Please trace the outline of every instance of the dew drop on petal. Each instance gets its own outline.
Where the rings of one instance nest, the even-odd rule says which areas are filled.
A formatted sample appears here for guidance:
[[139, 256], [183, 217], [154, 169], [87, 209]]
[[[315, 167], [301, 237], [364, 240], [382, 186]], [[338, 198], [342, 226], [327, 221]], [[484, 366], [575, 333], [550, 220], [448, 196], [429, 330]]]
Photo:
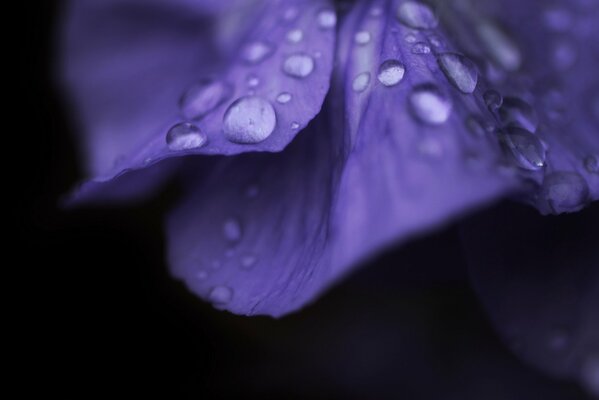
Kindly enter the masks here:
[[226, 286], [217, 286], [212, 288], [210, 292], [208, 297], [210, 302], [216, 305], [225, 305], [229, 303], [233, 297], [233, 290]]
[[500, 142], [506, 153], [509, 154], [519, 167], [527, 170], [534, 171], [541, 169], [545, 165], [546, 153], [545, 147], [538, 137], [527, 131], [518, 127], [509, 127], [499, 132], [499, 136]]
[[173, 151], [179, 151], [197, 149], [203, 147], [207, 142], [207, 137], [196, 125], [185, 122], [177, 124], [170, 128], [166, 136], [166, 142], [169, 149]]
[[226, 138], [233, 143], [246, 144], [253, 144], [261, 142], [268, 138], [275, 129], [277, 120], [275, 110], [269, 101], [257, 96], [247, 96], [239, 99], [230, 105], [223, 117], [223, 131]]
[[370, 32], [366, 31], [360, 31], [355, 34], [354, 39], [356, 43], [360, 45], [364, 45], [368, 44], [371, 40], [371, 36]]
[[309, 76], [313, 71], [315, 66], [313, 58], [310, 56], [302, 53], [298, 53], [289, 56], [285, 60], [283, 64], [283, 71], [289, 76], [296, 78], [304, 78]]
[[320, 28], [325, 29], [333, 29], [336, 25], [337, 20], [336, 13], [332, 10], [326, 9], [320, 11], [317, 16], [318, 24]]
[[298, 43], [302, 41], [303, 37], [303, 31], [300, 29], [293, 29], [287, 33], [287, 40], [292, 43]]
[[454, 53], [445, 53], [438, 56], [438, 62], [447, 79], [459, 90], [463, 93], [469, 94], [475, 91], [478, 80], [478, 73], [475, 64], [468, 58], [462, 55]]
[[292, 99], [292, 95], [290, 93], [286, 92], [283, 92], [279, 94], [276, 99], [279, 104], [285, 104], [289, 103]]
[[558, 214], [566, 212], [575, 212], [581, 210], [589, 202], [589, 188], [584, 178], [579, 174], [575, 172], [555, 172], [545, 176], [541, 190], [541, 195], [543, 199], [547, 204], [554, 214]]
[[503, 102], [503, 98], [501, 94], [497, 91], [493, 89], [488, 89], [483, 95], [483, 99], [485, 103], [489, 110], [489, 111], [494, 112], [502, 106]]
[[434, 29], [438, 24], [438, 19], [437, 17], [430, 7], [422, 3], [414, 1], [407, 1], [400, 5], [397, 11], [397, 17], [400, 23], [408, 27], [415, 29]]
[[452, 103], [450, 99], [440, 91], [438, 87], [429, 83], [416, 86], [409, 95], [409, 102], [410, 110], [415, 117], [422, 122], [434, 125], [442, 124], [449, 118], [452, 107]]
[[181, 111], [187, 119], [198, 119], [203, 117], [222, 104], [230, 98], [233, 92], [232, 85], [216, 80], [208, 80], [192, 85], [183, 95], [179, 103]]
[[415, 35], [410, 33], [411, 34], [407, 34], [404, 39], [408, 43], [414, 43], [418, 40], [417, 39]]
[[431, 52], [430, 46], [426, 43], [422, 42], [418, 42], [413, 45], [411, 50], [413, 54], [430, 54]]
[[499, 114], [503, 124], [507, 126], [516, 126], [521, 127], [531, 132], [535, 132], [538, 126], [538, 117], [534, 108], [527, 102], [520, 98], [514, 97], [504, 97], [502, 105], [499, 109]]
[[222, 228], [224, 237], [228, 242], [235, 243], [240, 241], [242, 237], [242, 229], [241, 224], [238, 219], [234, 218], [228, 218], [224, 223]]
[[394, 86], [400, 83], [403, 79], [405, 72], [405, 67], [402, 63], [397, 60], [390, 59], [385, 61], [380, 65], [377, 77], [380, 83], [388, 87]]
[[274, 51], [274, 46], [261, 41], [256, 41], [248, 44], [242, 50], [242, 57], [245, 62], [252, 64], [257, 64], [263, 61], [272, 55]]
[[352, 88], [356, 93], [360, 93], [364, 91], [369, 85], [371, 77], [371, 74], [368, 72], [362, 72], [355, 77], [352, 84]]
[[246, 81], [248, 86], [248, 87], [253, 88], [257, 87], [260, 83], [260, 80], [256, 75], [252, 74], [248, 76]]

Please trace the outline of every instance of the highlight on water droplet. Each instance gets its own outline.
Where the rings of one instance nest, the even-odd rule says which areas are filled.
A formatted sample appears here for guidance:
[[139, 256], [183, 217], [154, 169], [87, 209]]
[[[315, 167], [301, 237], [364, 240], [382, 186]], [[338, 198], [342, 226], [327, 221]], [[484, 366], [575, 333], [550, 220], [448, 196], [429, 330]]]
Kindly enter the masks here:
[[333, 29], [336, 25], [337, 19], [335, 11], [329, 9], [325, 9], [318, 12], [317, 19], [319, 27], [323, 29]]
[[581, 211], [589, 201], [589, 188], [587, 182], [581, 175], [576, 172], [564, 171], [558, 171], [545, 176], [543, 182], [541, 190], [541, 201], [547, 204], [552, 213], [557, 214]]
[[290, 93], [286, 92], [283, 92], [279, 94], [276, 99], [279, 104], [285, 104], [289, 103], [292, 99], [292, 95]]
[[239, 99], [230, 105], [223, 118], [223, 131], [226, 138], [233, 143], [246, 144], [255, 144], [266, 140], [273, 132], [276, 126], [277, 120], [275, 110], [269, 101], [257, 96], [247, 96]]
[[427, 43], [423, 42], [416, 42], [412, 47], [411, 52], [414, 54], [421, 54], [419, 55], [425, 54], [429, 54], [431, 53], [431, 49], [429, 45]]
[[283, 64], [283, 71], [289, 76], [296, 78], [304, 78], [309, 76], [313, 71], [315, 66], [314, 61], [312, 57], [306, 54], [301, 53], [297, 53], [287, 57]]
[[183, 122], [175, 125], [167, 131], [166, 140], [168, 148], [173, 151], [180, 151], [197, 149], [202, 147], [206, 144], [208, 139], [206, 135], [195, 125], [187, 122]]
[[540, 169], [545, 165], [546, 153], [545, 147], [538, 137], [522, 128], [511, 126], [499, 132], [499, 140], [506, 154], [510, 156], [519, 167], [526, 170], [535, 171]]

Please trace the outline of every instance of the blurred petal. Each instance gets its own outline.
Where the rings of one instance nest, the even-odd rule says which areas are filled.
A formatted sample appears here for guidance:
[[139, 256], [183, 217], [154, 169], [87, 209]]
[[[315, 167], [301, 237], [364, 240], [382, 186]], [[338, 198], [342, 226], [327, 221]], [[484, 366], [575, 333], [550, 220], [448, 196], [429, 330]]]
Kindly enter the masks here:
[[166, 159], [191, 154], [234, 154], [249, 151], [281, 151], [319, 111], [328, 88], [333, 56], [334, 26], [324, 28], [317, 17], [327, 0], [303, 0], [267, 2], [243, 2], [243, 7], [212, 20], [186, 11], [195, 4], [212, 5], [218, 2], [195, 2], [179, 0], [175, 3], [131, 1], [124, 2], [87, 0], [71, 3], [68, 16], [65, 75], [83, 127], [90, 172], [98, 190], [112, 191], [112, 178], [145, 168]]
[[512, 350], [527, 362], [555, 376], [577, 379], [595, 395], [599, 395], [597, 388], [597, 362], [599, 358], [599, 281], [599, 252], [597, 246], [595, 221], [599, 220], [598, 208], [594, 206], [580, 213], [557, 218], [540, 216], [532, 210], [507, 204], [501, 207], [470, 219], [464, 226], [463, 234], [466, 253], [469, 259], [472, 279], [476, 289], [496, 328]]

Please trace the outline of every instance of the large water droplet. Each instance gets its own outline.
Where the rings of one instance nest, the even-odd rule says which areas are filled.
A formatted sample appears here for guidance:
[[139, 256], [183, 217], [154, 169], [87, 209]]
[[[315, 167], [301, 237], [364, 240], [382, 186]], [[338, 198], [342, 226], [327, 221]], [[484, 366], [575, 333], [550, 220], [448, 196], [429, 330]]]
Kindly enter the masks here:
[[447, 79], [460, 91], [467, 94], [474, 92], [478, 81], [478, 73], [475, 64], [468, 58], [462, 55], [454, 53], [446, 53], [439, 55], [438, 62]]
[[187, 119], [198, 119], [203, 117], [229, 99], [233, 91], [232, 85], [216, 80], [207, 80], [191, 86], [182, 97], [180, 101], [180, 107], [183, 114]]
[[209, 301], [216, 305], [226, 305], [232, 300], [233, 296], [233, 290], [226, 286], [216, 286], [210, 291], [209, 296]]
[[166, 142], [169, 149], [173, 151], [179, 151], [197, 149], [205, 145], [207, 141], [207, 136], [196, 126], [187, 122], [174, 125], [168, 132], [166, 136]]
[[365, 72], [358, 74], [354, 79], [352, 84], [352, 88], [355, 92], [360, 93], [364, 91], [368, 86], [370, 82], [371, 76], [369, 72]]
[[401, 82], [404, 76], [405, 72], [405, 67], [402, 63], [397, 60], [391, 60], [393, 59], [385, 61], [380, 65], [377, 77], [379, 81], [385, 86], [389, 87], [394, 86]]
[[422, 3], [414, 1], [407, 1], [400, 5], [397, 11], [397, 18], [402, 24], [415, 29], [434, 29], [438, 24], [438, 19], [430, 7]]
[[534, 108], [528, 103], [522, 99], [515, 97], [505, 97], [499, 110], [499, 114], [503, 124], [507, 126], [516, 126], [521, 127], [531, 132], [535, 132], [538, 126], [538, 117]]
[[438, 87], [430, 83], [426, 83], [415, 87], [409, 95], [409, 100], [410, 110], [417, 119], [423, 122], [434, 125], [441, 124], [448, 120], [452, 107], [452, 103], [450, 99], [440, 91]]
[[322, 29], [330, 29], [335, 27], [336, 25], [337, 19], [336, 14], [333, 10], [327, 9], [320, 11], [317, 16], [318, 24]]
[[308, 76], [313, 72], [314, 68], [314, 61], [312, 57], [308, 55], [302, 53], [298, 53], [290, 56], [285, 59], [283, 66], [283, 71], [288, 75], [295, 78], [304, 78]]
[[522, 57], [519, 49], [516, 44], [501, 28], [491, 21], [487, 21], [477, 24], [477, 31], [480, 39], [487, 53], [496, 64], [507, 71], [515, 71], [519, 69], [522, 63]]
[[274, 46], [264, 42], [260, 41], [256, 41], [248, 44], [242, 50], [242, 57], [245, 62], [252, 64], [257, 64], [263, 61], [269, 57], [274, 53]]
[[545, 147], [538, 137], [527, 131], [518, 127], [509, 127], [499, 133], [500, 141], [506, 153], [510, 155], [520, 168], [533, 171], [541, 169], [545, 165], [546, 153]]
[[235, 243], [241, 240], [242, 236], [242, 229], [241, 224], [238, 219], [234, 218], [228, 218], [223, 225], [223, 234], [225, 238], [228, 242]]
[[257, 96], [247, 96], [239, 99], [230, 105], [226, 112], [223, 119], [223, 131], [226, 138], [233, 143], [246, 144], [253, 144], [261, 142], [269, 137], [275, 129], [277, 120], [274, 108], [267, 100]]
[[545, 176], [541, 191], [542, 200], [546, 202], [551, 211], [555, 214], [560, 214], [566, 212], [575, 212], [581, 210], [589, 202], [589, 188], [584, 178], [579, 174], [575, 172], [555, 172]]

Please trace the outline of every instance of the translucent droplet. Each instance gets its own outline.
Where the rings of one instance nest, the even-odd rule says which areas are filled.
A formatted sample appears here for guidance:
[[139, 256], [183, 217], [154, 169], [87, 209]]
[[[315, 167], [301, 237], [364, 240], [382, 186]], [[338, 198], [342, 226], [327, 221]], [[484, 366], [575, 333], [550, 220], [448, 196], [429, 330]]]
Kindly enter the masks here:
[[318, 24], [320, 28], [327, 29], [335, 28], [337, 20], [336, 14], [333, 10], [327, 9], [320, 11], [317, 16]]
[[394, 86], [400, 83], [403, 79], [405, 72], [405, 67], [402, 63], [397, 60], [390, 59], [385, 61], [380, 65], [377, 77], [379, 81], [385, 86], [389, 87]]
[[580, 379], [582, 384], [589, 393], [594, 396], [599, 396], [599, 356], [593, 355], [589, 355], [583, 362], [581, 366], [580, 373]]
[[438, 19], [430, 7], [422, 3], [414, 1], [407, 1], [400, 5], [397, 11], [397, 19], [404, 25], [414, 29], [434, 29], [438, 24]]
[[575, 212], [580, 210], [585, 207], [589, 200], [589, 188], [584, 178], [579, 174], [575, 172], [555, 172], [545, 176], [541, 190], [542, 201], [547, 203], [550, 210], [555, 214], [560, 214], [566, 212]]
[[364, 91], [368, 86], [370, 82], [371, 76], [369, 72], [362, 72], [355, 77], [352, 84], [352, 88], [355, 92], [360, 93]]
[[418, 40], [417, 39], [415, 35], [410, 33], [411, 34], [407, 34], [404, 39], [408, 43], [414, 43]]
[[514, 41], [497, 25], [490, 21], [485, 21], [477, 24], [477, 31], [480, 39], [487, 53], [496, 64], [507, 71], [515, 71], [519, 69], [522, 63], [522, 57], [519, 49]]
[[254, 267], [257, 261], [257, 256], [250, 254], [246, 255], [241, 258], [241, 267], [244, 269], [250, 269]]
[[287, 40], [292, 43], [298, 43], [302, 41], [303, 37], [303, 31], [300, 29], [293, 29], [287, 33]]
[[599, 158], [595, 155], [588, 155], [584, 160], [584, 166], [586, 170], [590, 173], [599, 174]]
[[410, 110], [417, 119], [425, 123], [436, 125], [444, 123], [449, 117], [452, 107], [452, 103], [450, 99], [440, 91], [438, 87], [430, 83], [426, 83], [415, 87], [409, 95], [409, 102]]
[[168, 132], [166, 136], [166, 142], [169, 149], [173, 151], [180, 151], [196, 149], [200, 148], [207, 143], [207, 136], [196, 126], [190, 123], [185, 122], [174, 125]]
[[447, 79], [459, 90], [463, 93], [469, 94], [475, 91], [478, 80], [478, 73], [475, 64], [468, 58], [462, 55], [454, 53], [445, 53], [438, 56], [438, 62]]
[[290, 93], [286, 92], [281, 92], [277, 97], [277, 102], [281, 104], [285, 104], [289, 103], [292, 99], [292, 95]]
[[291, 129], [296, 130], [300, 128], [300, 124], [298, 122], [294, 121], [290, 124]]
[[223, 120], [223, 131], [226, 138], [233, 143], [246, 144], [253, 144], [261, 142], [268, 138], [275, 129], [277, 120], [275, 111], [272, 105], [266, 100], [257, 96], [247, 96], [239, 99], [230, 105], [225, 114]]
[[180, 101], [180, 108], [186, 119], [198, 119], [203, 117], [209, 113], [229, 99], [233, 92], [232, 86], [226, 83], [216, 80], [207, 80], [193, 85], [185, 92]]
[[233, 290], [226, 286], [216, 286], [210, 291], [209, 296], [209, 301], [216, 305], [226, 305], [232, 300], [233, 296]]
[[260, 84], [260, 80], [259, 79], [256, 75], [252, 74], [247, 77], [247, 85], [252, 88], [256, 87]]
[[314, 68], [314, 61], [312, 57], [308, 55], [302, 53], [298, 53], [290, 56], [285, 59], [283, 66], [283, 71], [288, 75], [295, 78], [304, 78], [308, 76], [313, 72]]
[[360, 31], [355, 34], [354, 39], [356, 43], [360, 45], [364, 45], [368, 44], [371, 40], [371, 36], [370, 32], [366, 31]]
[[509, 127], [499, 133], [500, 141], [506, 153], [510, 155], [520, 168], [533, 171], [541, 169], [545, 165], [546, 153], [545, 147], [538, 137], [527, 131], [518, 127]]
[[503, 97], [497, 90], [489, 89], [483, 94], [483, 98], [489, 110], [493, 113], [501, 107], [503, 103]]
[[245, 62], [252, 64], [257, 64], [263, 61], [269, 57], [274, 53], [274, 46], [264, 42], [260, 41], [256, 41], [250, 43], [243, 48], [242, 53], [242, 57]]
[[228, 218], [223, 225], [223, 234], [225, 238], [228, 242], [235, 243], [240, 241], [242, 237], [242, 229], [241, 224], [238, 219], [234, 218]]
[[413, 45], [411, 50], [413, 54], [430, 54], [431, 52], [430, 46], [426, 43], [422, 42], [418, 42]]
[[515, 97], [504, 97], [502, 105], [499, 109], [499, 114], [503, 124], [507, 126], [516, 126], [521, 127], [531, 132], [535, 132], [538, 126], [538, 117], [534, 108], [528, 103], [522, 99]]

